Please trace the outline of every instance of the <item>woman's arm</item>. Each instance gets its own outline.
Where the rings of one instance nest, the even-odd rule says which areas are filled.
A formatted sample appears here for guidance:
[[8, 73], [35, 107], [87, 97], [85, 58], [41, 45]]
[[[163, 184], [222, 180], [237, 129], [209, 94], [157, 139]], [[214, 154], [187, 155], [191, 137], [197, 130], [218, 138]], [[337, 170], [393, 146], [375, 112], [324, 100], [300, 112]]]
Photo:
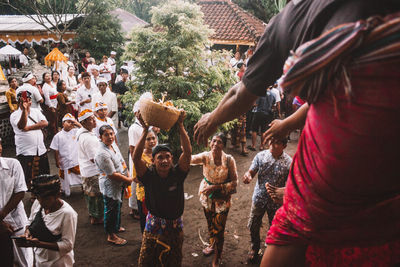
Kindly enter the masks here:
[[128, 183], [132, 183], [133, 179], [130, 177], [124, 175], [118, 172], [115, 172], [110, 175], [108, 175], [108, 178], [112, 180]]
[[191, 158], [190, 164], [193, 165], [203, 165], [204, 163], [204, 154], [207, 152], [203, 152], [195, 155], [192, 155]]
[[235, 193], [236, 191], [238, 180], [238, 176], [237, 172], [236, 163], [233, 157], [231, 156], [227, 156], [229, 157], [228, 162], [228, 170], [229, 168], [228, 174], [231, 181], [227, 183], [221, 185], [222, 188], [221, 191], [226, 194]]

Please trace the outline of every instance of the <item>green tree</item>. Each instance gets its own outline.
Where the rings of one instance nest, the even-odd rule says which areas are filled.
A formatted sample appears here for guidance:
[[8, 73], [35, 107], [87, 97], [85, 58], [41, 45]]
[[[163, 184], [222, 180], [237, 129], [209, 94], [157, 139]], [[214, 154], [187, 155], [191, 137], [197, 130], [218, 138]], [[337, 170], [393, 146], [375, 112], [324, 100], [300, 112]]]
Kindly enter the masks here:
[[282, 2], [282, 0], [233, 0], [233, 3], [234, 2], [244, 9], [248, 11], [260, 19], [267, 23], [268, 23], [271, 18], [276, 14], [278, 13], [277, 3], [275, 2]]
[[86, 23], [80, 26], [77, 31], [77, 35], [74, 41], [82, 48], [89, 50], [92, 56], [97, 59], [101, 58], [104, 54], [108, 54], [111, 50], [117, 51], [118, 55], [122, 53], [122, 46], [124, 42], [123, 34], [121, 28], [120, 22], [109, 14], [110, 8], [106, 3], [100, 4], [99, 2], [96, 11], [96, 12], [88, 16]]
[[[199, 6], [183, 1], [171, 1], [161, 6], [152, 8], [152, 21], [153, 28], [147, 28], [135, 29], [131, 35], [131, 41], [127, 47], [124, 57], [136, 61], [137, 70], [135, 74], [136, 78], [132, 84], [132, 90], [123, 96], [123, 102], [127, 104], [128, 116], [133, 119], [131, 106], [144, 91], [151, 91], [156, 99], [160, 99], [163, 93], [167, 91], [168, 97], [176, 106], [186, 109], [187, 117], [185, 124], [190, 136], [193, 134], [193, 127], [204, 113], [212, 111], [217, 105], [228, 88], [233, 85], [236, 81], [232, 71], [226, 61], [227, 52], [207, 50], [208, 36], [212, 33], [203, 23], [203, 16]], [[174, 128], [168, 133], [162, 132], [162, 141], [166, 141], [178, 147], [179, 139]], [[225, 129], [230, 125], [224, 125]]]

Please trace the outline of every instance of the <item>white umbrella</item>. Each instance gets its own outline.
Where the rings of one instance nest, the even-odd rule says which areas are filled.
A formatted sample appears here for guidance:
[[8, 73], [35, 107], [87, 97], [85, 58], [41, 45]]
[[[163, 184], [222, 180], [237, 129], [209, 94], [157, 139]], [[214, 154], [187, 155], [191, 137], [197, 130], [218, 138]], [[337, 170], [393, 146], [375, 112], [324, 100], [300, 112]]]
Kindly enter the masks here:
[[10, 71], [12, 70], [11, 65], [11, 58], [18, 58], [20, 54], [21, 56], [21, 51], [18, 50], [10, 45], [7, 44], [7, 45], [0, 49], [0, 61], [5, 61], [8, 59], [10, 67]]

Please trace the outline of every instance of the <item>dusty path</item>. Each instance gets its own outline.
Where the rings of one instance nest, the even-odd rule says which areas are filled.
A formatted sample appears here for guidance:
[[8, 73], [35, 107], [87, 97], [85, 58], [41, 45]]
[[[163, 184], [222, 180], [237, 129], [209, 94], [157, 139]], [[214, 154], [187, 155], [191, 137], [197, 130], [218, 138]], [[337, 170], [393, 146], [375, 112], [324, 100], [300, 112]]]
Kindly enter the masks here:
[[[128, 202], [124, 200], [122, 211], [122, 225], [128, 230], [120, 235], [129, 241], [124, 247], [116, 247], [106, 243], [106, 236], [102, 226], [90, 226], [87, 210], [80, 188], [75, 188], [70, 198], [65, 199], [78, 212], [78, 226], [75, 247], [75, 266], [136, 266], [141, 242], [140, 223], [129, 216]], [[246, 157], [241, 156], [236, 152], [227, 148], [227, 152], [232, 154], [236, 160], [240, 179], [237, 192], [233, 197], [232, 207], [229, 214], [226, 228], [223, 258], [223, 266], [240, 266], [246, 264], [246, 257], [249, 246], [250, 235], [246, 228], [255, 180], [249, 185], [242, 184], [241, 177], [250, 165], [252, 160], [257, 152], [252, 152]], [[206, 222], [197, 194], [200, 181], [202, 177], [200, 167], [193, 167], [190, 172], [185, 183], [185, 192], [194, 196], [185, 202], [185, 211], [183, 216], [185, 237], [183, 249], [183, 266], [210, 266], [211, 258], [205, 258], [202, 253], [203, 246], [199, 238], [199, 230], [204, 240], [207, 241]], [[127, 130], [120, 131], [120, 148], [123, 155], [127, 156], [128, 147]], [[292, 157], [296, 149], [298, 134], [291, 134], [295, 141], [289, 142], [286, 152]], [[4, 148], [3, 156], [15, 156], [15, 147]], [[57, 173], [52, 152], [49, 154], [51, 169], [51, 173]], [[268, 223], [266, 215], [261, 233], [264, 240]]]

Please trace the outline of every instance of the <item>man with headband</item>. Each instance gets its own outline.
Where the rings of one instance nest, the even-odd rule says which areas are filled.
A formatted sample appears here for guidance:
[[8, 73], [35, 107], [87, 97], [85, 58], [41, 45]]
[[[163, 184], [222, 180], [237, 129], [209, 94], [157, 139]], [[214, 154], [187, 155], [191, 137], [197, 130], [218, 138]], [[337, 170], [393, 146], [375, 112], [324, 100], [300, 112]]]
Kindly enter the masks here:
[[31, 96], [31, 100], [32, 104], [31, 103], [31, 108], [39, 108], [40, 110], [40, 106], [44, 101], [44, 100], [37, 87], [35, 87], [36, 83], [36, 77], [31, 73], [33, 72], [26, 72], [22, 77], [23, 85], [17, 88], [16, 92], [17, 96], [19, 92], [26, 91], [30, 92]]
[[22, 166], [24, 173], [27, 186], [29, 187], [33, 177], [42, 174], [49, 173], [49, 164], [47, 156], [47, 151], [44, 142], [44, 137], [42, 131], [48, 124], [46, 119], [39, 109], [31, 108], [32, 101], [31, 100], [32, 94], [28, 91], [19, 91], [17, 94], [17, 100], [20, 108], [10, 115], [10, 122], [13, 128], [15, 135], [16, 155]]
[[103, 210], [103, 198], [99, 188], [99, 171], [94, 161], [94, 159], [100, 144], [99, 140], [93, 131], [96, 126], [96, 120], [91, 109], [85, 109], [79, 113], [78, 119], [82, 126], [77, 133], [79, 149], [78, 150], [78, 159], [80, 171], [82, 178], [83, 188], [89, 212], [91, 224], [102, 224]]
[[[171, 149], [168, 145], [158, 145], [153, 148], [152, 155], [152, 165], [148, 168], [145, 162], [142, 158], [145, 142], [149, 128], [139, 115], [140, 122], [143, 128], [143, 132], [139, 141], [135, 147], [133, 159], [138, 181], [144, 185], [146, 196], [146, 206], [149, 211], [146, 220], [145, 230], [143, 234], [141, 249], [139, 259], [139, 266], [155, 266], [160, 264], [164, 266], [181, 266], [182, 256], [183, 232], [182, 216], [184, 208], [184, 190], [183, 185], [189, 171], [192, 150], [189, 138], [183, 124], [186, 113], [182, 111], [177, 123], [180, 139], [181, 146], [183, 151], [178, 161], [178, 165], [173, 165], [173, 157]], [[163, 252], [160, 254], [160, 248]]]

